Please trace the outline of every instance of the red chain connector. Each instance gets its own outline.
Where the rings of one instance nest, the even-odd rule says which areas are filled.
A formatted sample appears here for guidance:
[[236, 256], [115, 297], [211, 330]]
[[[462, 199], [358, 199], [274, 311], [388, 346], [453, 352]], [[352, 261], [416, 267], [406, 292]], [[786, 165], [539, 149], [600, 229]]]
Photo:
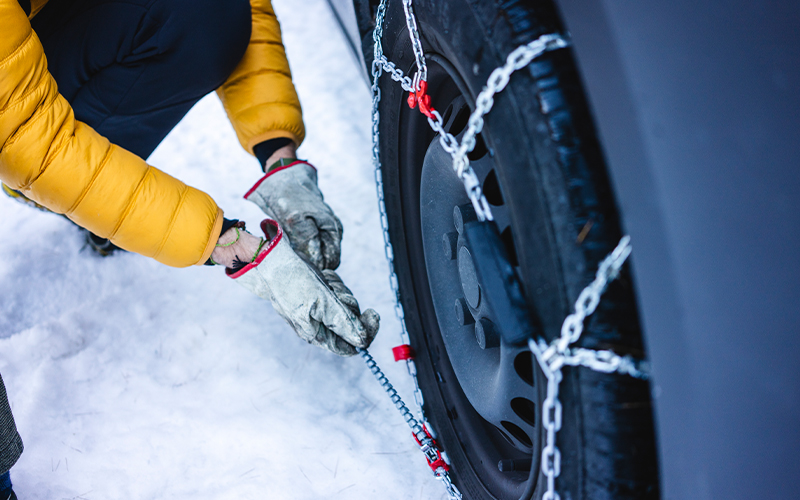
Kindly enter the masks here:
[[[428, 438], [430, 439], [432, 450], [435, 454], [436, 458], [435, 460], [431, 460], [426, 452], [425, 456], [429, 466], [438, 477], [440, 469], [444, 472], [449, 472], [450, 467], [444, 459], [439, 449], [438, 443], [433, 438], [426, 427], [422, 426], [423, 430]], [[412, 435], [419, 446], [422, 447], [422, 443], [413, 432]]]
[[449, 466], [442, 457], [440, 452], [436, 449], [436, 453], [439, 458], [432, 462], [428, 462], [431, 469], [438, 475], [438, 471], [441, 469], [445, 472], [449, 472], [450, 467]]
[[392, 349], [395, 361], [408, 360], [415, 358], [415, 351], [409, 344], [404, 344], [393, 348]]
[[431, 104], [431, 97], [427, 93], [427, 82], [424, 80], [420, 80], [418, 84], [418, 88], [416, 92], [410, 92], [407, 101], [409, 107], [413, 109], [419, 104], [419, 111], [429, 118], [434, 119], [433, 111], [435, 111]]

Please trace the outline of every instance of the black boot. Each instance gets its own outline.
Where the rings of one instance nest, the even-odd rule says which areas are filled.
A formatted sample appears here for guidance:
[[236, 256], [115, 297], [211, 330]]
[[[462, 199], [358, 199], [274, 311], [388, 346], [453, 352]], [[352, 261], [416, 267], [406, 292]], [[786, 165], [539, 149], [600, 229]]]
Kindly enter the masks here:
[[10, 474], [8, 471], [0, 475], [0, 500], [17, 500], [17, 496], [15, 494], [12, 489], [12, 484], [10, 478]]
[[85, 239], [89, 246], [97, 253], [104, 257], [110, 255], [116, 251], [125, 251], [115, 245], [109, 240], [96, 235], [85, 229]]

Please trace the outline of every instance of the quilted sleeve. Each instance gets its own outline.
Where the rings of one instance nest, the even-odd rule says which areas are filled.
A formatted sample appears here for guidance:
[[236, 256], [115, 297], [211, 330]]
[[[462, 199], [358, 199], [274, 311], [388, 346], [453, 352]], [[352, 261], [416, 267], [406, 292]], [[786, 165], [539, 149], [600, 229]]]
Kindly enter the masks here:
[[300, 103], [292, 81], [291, 73], [282, 42], [279, 23], [269, 0], [251, 0], [252, 16], [251, 39], [242, 60], [228, 79], [217, 91], [242, 146], [252, 154], [254, 146], [266, 140], [281, 137], [291, 138], [299, 147], [305, 135]]
[[84, 123], [76, 120], [71, 106], [58, 92], [56, 83], [48, 71], [42, 46], [17, 0], [0, 0], [0, 148], [0, 180], [55, 212], [64, 214], [79, 225], [102, 237], [111, 239], [117, 246], [155, 259], [170, 266], [181, 267], [204, 263], [213, 250], [222, 224], [222, 212], [210, 196], [150, 166], [137, 156], [113, 144]]

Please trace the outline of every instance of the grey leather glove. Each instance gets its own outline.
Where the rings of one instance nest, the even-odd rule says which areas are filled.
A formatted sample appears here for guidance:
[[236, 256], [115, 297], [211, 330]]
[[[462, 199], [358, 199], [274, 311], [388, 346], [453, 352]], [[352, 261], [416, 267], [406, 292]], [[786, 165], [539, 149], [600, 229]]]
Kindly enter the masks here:
[[254, 261], [238, 271], [227, 270], [228, 275], [238, 283], [262, 298], [269, 299], [278, 313], [290, 324], [300, 338], [342, 356], [354, 355], [357, 348], [367, 348], [378, 333], [380, 317], [374, 310], [368, 309], [361, 313], [356, 299], [335, 272], [328, 270], [320, 272], [298, 255], [284, 238], [280, 225], [274, 220], [266, 219], [260, 224], [268, 241], [262, 248]]
[[273, 168], [245, 194], [245, 198], [258, 206], [269, 216], [278, 221], [285, 231], [293, 248], [306, 256], [319, 269], [336, 269], [340, 264], [341, 241], [343, 230], [342, 225], [331, 209], [324, 201], [323, 196], [317, 185], [317, 176], [316, 169], [306, 161], [295, 160], [287, 165]]

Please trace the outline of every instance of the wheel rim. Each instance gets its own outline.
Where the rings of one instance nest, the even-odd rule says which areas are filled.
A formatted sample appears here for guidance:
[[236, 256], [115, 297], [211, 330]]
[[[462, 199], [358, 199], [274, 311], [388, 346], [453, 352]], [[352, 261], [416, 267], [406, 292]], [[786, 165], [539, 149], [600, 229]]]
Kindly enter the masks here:
[[[471, 221], [475, 217], [462, 185], [452, 170], [452, 161], [417, 113], [403, 110], [401, 114], [400, 144], [405, 146], [400, 152], [403, 192], [408, 193], [417, 185], [419, 196], [417, 205], [404, 203], [405, 220], [415, 219], [416, 233], [421, 235], [421, 248], [409, 249], [425, 262], [425, 279], [414, 279], [417, 295], [427, 296], [436, 315], [432, 325], [428, 314], [424, 329], [441, 341], [458, 385], [457, 390], [445, 390], [453, 425], [473, 469], [492, 495], [502, 497], [517, 495], [531, 468], [536, 472], [541, 450], [539, 411], [543, 385], [534, 371], [529, 350], [503, 344], [493, 330], [493, 318], [483, 305], [483, 291], [476, 277], [469, 247], [459, 229], [460, 224]], [[432, 54], [429, 58], [429, 92], [442, 112], [446, 130], [461, 139], [473, 103], [454, 68], [442, 57]], [[479, 136], [477, 146], [469, 158], [485, 191], [513, 265], [517, 266], [510, 212], [505, 205], [493, 155]], [[440, 390], [445, 384], [440, 375]]]

